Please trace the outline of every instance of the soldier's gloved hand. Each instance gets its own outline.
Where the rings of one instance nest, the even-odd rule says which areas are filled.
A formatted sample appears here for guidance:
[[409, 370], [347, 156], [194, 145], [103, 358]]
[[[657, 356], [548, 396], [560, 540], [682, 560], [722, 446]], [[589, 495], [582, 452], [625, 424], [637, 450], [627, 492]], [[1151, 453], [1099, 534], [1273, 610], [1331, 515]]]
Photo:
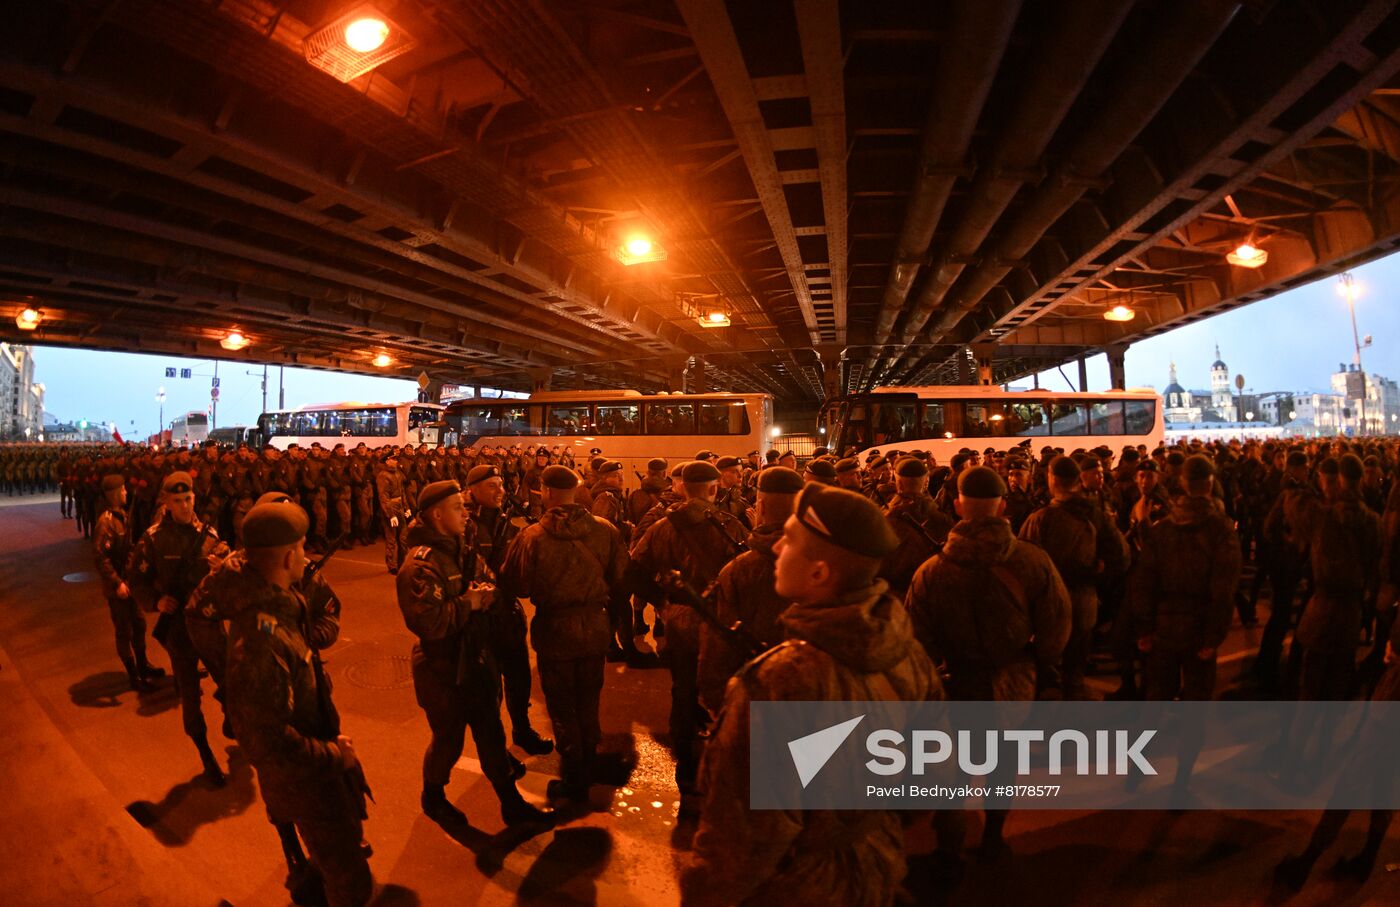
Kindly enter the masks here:
[[391, 528], [397, 528], [399, 524], [399, 521], [397, 517], [391, 517], [389, 521]]
[[116, 594], [119, 599], [125, 599], [129, 598], [129, 589], [126, 583], [123, 582], [119, 584]]
[[172, 614], [178, 610], [179, 602], [171, 596], [165, 595], [160, 598], [157, 603], [157, 608], [161, 613]]
[[352, 771], [359, 763], [351, 739], [344, 735], [339, 735], [335, 742], [340, 755], [336, 766], [343, 771]]

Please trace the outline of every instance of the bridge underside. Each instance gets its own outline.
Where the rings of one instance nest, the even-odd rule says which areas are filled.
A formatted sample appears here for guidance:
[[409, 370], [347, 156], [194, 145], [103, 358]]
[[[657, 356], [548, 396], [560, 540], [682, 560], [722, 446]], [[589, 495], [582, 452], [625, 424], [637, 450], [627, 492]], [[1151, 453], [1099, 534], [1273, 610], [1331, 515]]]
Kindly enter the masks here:
[[[696, 0], [401, 0], [372, 3], [411, 47], [348, 83], [307, 62], [308, 41], [357, 3], [322, 1], [55, 0], [11, 9], [0, 48], [0, 340], [280, 363], [507, 387], [668, 387], [685, 374], [711, 388], [768, 391], [795, 405], [885, 383], [957, 383], [980, 357], [998, 382], [1125, 345], [1384, 255], [1400, 244], [1400, 17], [1394, 0], [1269, 3], [1084, 0], [1074, 3], [795, 0], [761, 4]], [[636, 231], [660, 244], [666, 260], [623, 266], [614, 251]], [[1232, 266], [1225, 255], [1246, 242], [1268, 253], [1262, 268]], [[13, 317], [28, 306], [43, 314], [38, 331], [20, 332]], [[251, 341], [236, 353], [219, 345], [235, 329]], [[1103, 319], [1118, 304], [1135, 310], [1130, 323]], [[729, 327], [702, 327], [710, 311], [727, 316]]]

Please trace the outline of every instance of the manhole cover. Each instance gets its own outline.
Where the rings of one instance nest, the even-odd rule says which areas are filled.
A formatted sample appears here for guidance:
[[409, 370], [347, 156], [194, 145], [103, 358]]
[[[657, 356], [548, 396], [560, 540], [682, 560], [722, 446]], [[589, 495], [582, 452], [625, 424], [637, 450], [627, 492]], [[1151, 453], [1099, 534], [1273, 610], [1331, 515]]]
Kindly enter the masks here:
[[412, 686], [411, 660], [409, 656], [395, 655], [369, 658], [351, 664], [345, 671], [346, 679], [352, 684], [363, 689], [376, 690], [393, 690]]
[[88, 571], [82, 571], [68, 574], [63, 576], [64, 581], [70, 583], [83, 583], [92, 581], [96, 579], [96, 575], [92, 572]]

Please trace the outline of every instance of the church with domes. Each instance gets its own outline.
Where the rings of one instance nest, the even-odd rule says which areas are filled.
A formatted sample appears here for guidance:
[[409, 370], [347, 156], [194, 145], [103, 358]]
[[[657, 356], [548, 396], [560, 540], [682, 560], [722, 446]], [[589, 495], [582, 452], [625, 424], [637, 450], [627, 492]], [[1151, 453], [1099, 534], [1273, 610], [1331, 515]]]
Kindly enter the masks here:
[[1179, 382], [1175, 363], [1171, 363], [1169, 383], [1163, 392], [1164, 420], [1169, 424], [1235, 422], [1239, 419], [1238, 409], [1235, 396], [1232, 390], [1228, 366], [1223, 362], [1217, 345], [1216, 358], [1210, 369], [1210, 390], [1187, 390]]

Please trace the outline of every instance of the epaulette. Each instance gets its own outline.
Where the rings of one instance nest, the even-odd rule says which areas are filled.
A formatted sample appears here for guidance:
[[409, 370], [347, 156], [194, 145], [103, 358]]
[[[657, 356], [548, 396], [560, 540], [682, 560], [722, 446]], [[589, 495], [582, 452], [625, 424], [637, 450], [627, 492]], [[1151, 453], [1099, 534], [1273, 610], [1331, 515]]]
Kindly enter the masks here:
[[430, 558], [431, 550], [431, 546], [424, 545], [426, 546], [420, 546], [414, 549], [411, 556], [419, 559], [426, 560]]
[[751, 659], [740, 668], [736, 675], [742, 679], [761, 664], [780, 651], [786, 648], [793, 648], [808, 645], [804, 640], [794, 639], [789, 639], [771, 647], [767, 650]]

